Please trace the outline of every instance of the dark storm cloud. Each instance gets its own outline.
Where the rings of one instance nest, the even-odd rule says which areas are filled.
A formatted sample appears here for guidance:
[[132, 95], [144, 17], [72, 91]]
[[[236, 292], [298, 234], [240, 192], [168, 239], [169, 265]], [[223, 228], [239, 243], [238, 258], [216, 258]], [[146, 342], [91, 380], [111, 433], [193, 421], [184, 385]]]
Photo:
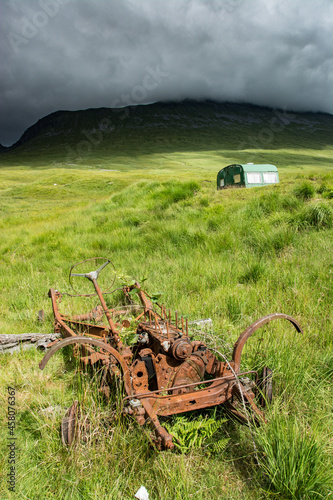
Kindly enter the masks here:
[[1, 129], [0, 143], [9, 144], [18, 139], [25, 129], [44, 115], [59, 109], [84, 109], [90, 107], [118, 107], [130, 104], [149, 103], [157, 100], [210, 99], [244, 102], [296, 110], [333, 112], [333, 4], [330, 0], [198, 0], [3, 0], [0, 5], [1, 27], [0, 125]]

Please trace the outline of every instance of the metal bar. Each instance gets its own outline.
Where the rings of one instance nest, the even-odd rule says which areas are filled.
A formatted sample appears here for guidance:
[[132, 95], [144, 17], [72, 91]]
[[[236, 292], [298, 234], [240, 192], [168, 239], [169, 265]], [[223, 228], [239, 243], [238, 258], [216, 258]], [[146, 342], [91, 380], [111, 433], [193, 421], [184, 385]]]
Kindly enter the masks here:
[[[135, 398], [139, 399], [142, 397], [148, 397], [153, 394], [158, 394], [162, 392], [167, 392], [180, 389], [196, 386], [202, 384], [207, 384], [219, 381], [230, 381], [245, 375], [253, 373], [257, 374], [257, 372], [253, 370], [245, 372], [239, 373], [236, 377], [233, 375], [215, 378], [210, 380], [200, 381], [188, 384], [177, 386], [172, 387], [167, 389], [166, 388], [148, 392], [144, 393], [134, 393]], [[123, 400], [129, 399], [134, 396], [126, 396]], [[167, 398], [171, 395], [166, 395]]]
[[139, 316], [134, 319], [134, 321], [138, 321], [144, 314], [145, 316], [145, 311], [143, 311]]
[[157, 325], [159, 330], [162, 335], [163, 333], [159, 324], [156, 313], [154, 313], [155, 315], [155, 329], [156, 327], [156, 323]]

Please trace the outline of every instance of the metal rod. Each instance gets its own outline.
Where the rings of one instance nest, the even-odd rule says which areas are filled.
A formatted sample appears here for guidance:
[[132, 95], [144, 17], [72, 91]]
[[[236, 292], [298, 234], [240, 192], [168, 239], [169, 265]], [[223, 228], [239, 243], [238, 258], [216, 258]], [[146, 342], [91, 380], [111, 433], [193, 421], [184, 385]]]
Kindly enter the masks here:
[[186, 334], [188, 337], [188, 318], [186, 318]]
[[[244, 375], [253, 373], [257, 374], [257, 372], [253, 370], [244, 372], [235, 375], [231, 375], [208, 380], [200, 381], [188, 384], [157, 390], [144, 393], [134, 393], [134, 395], [127, 396], [122, 400], [124, 401], [127, 399], [132, 399], [135, 395], [135, 398], [139, 399], [142, 397], [148, 397], [152, 394], [158, 394], [162, 392], [167, 392], [176, 390], [184, 388], [196, 386], [202, 384], [207, 384], [219, 381], [229, 381], [234, 380]], [[169, 398], [170, 396], [164, 396]]]
[[120, 338], [117, 330], [113, 322], [112, 318], [108, 309], [102, 293], [96, 279], [93, 279], [92, 281], [94, 285], [97, 294], [99, 298], [105, 314], [107, 318], [112, 334], [115, 340], [119, 346], [120, 347], [123, 345]]
[[142, 316], [145, 316], [145, 311], [143, 311], [140, 315], [135, 318], [134, 321], [138, 321]]
[[175, 311], [175, 318], [176, 328], [178, 331], [178, 313], [179, 312]]
[[156, 313], [155, 314], [155, 330], [156, 328], [156, 323], [157, 325], [159, 330], [161, 334], [163, 334], [160, 326], [158, 321]]

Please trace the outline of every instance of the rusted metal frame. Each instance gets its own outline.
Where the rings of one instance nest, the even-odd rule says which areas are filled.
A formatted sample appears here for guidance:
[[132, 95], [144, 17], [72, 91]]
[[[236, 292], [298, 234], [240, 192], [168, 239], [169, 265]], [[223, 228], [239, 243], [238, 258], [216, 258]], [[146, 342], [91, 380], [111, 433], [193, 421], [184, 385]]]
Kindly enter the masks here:
[[[226, 381], [228, 382], [236, 379], [235, 375], [230, 375], [202, 381], [166, 388], [147, 392], [143, 393], [135, 393], [135, 397], [138, 399], [149, 397], [154, 394], [157, 395], [163, 393], [185, 388], [194, 387], [203, 384], [207, 384], [216, 382], [221, 381]], [[237, 375], [238, 378], [252, 373], [258, 374], [255, 370], [250, 370], [252, 371], [243, 372]], [[198, 394], [202, 391], [206, 391], [208, 388], [204, 388], [197, 391], [186, 394]], [[127, 396], [122, 400], [124, 401], [128, 399], [133, 396]], [[170, 395], [164, 395], [161, 397], [167, 397]], [[179, 394], [175, 396], [179, 396]]]
[[[232, 405], [229, 400], [236, 395], [235, 393], [236, 383], [234, 379], [228, 382], [224, 382], [222, 386], [217, 382], [213, 384], [210, 388], [202, 391], [202, 395], [199, 391], [172, 396], [156, 397], [152, 396], [147, 398], [156, 415], [161, 416], [167, 416], [215, 406], [222, 404], [229, 403], [231, 407]], [[245, 389], [242, 394], [249, 404], [258, 419], [264, 422], [266, 421], [263, 412], [261, 412], [255, 403], [253, 397], [252, 399]], [[146, 399], [142, 399], [142, 405]]]
[[[49, 293], [52, 303], [53, 310], [56, 321], [60, 324], [64, 332], [65, 336], [75, 336], [76, 334], [66, 325], [65, 321], [79, 324], [79, 322], [73, 321], [69, 318], [64, 317], [59, 311], [57, 302], [57, 298], [61, 297], [60, 293], [52, 289], [50, 289]], [[107, 307], [102, 293], [100, 289], [96, 279], [92, 280], [97, 294], [99, 298], [104, 312], [107, 318], [110, 328], [113, 337], [116, 343], [121, 347], [123, 346], [117, 330], [113, 322], [109, 311]], [[89, 325], [90, 328], [94, 328], [106, 330], [104, 328], [93, 325]], [[88, 325], [85, 325], [86, 329]]]
[[91, 321], [97, 318], [93, 315], [95, 314], [91, 312], [90, 313], [66, 317], [66, 320], [73, 322]]
[[[141, 402], [146, 412], [147, 416], [153, 425], [156, 433], [160, 438], [164, 446], [168, 448], [173, 447], [172, 438], [161, 425], [157, 416], [167, 416], [197, 409], [202, 409], [226, 403], [233, 396], [236, 385], [234, 381], [230, 386], [231, 380], [227, 381], [225, 376], [222, 385], [218, 383], [218, 380], [211, 385], [209, 389], [178, 395], [155, 397], [147, 393], [134, 396], [138, 399], [147, 395], [148, 397]], [[265, 421], [263, 414], [257, 407], [253, 401], [244, 390], [242, 395], [247, 399], [253, 410], [260, 419]], [[239, 413], [239, 417], [244, 421], [245, 417], [230, 404], [230, 408], [233, 413]]]
[[[143, 331], [155, 337], [158, 336], [159, 339], [161, 339], [165, 340], [164, 333], [163, 331], [162, 333], [161, 327], [159, 322], [157, 322], [158, 330], [155, 323], [154, 325], [151, 321], [151, 324], [148, 322], [142, 322], [139, 324], [141, 331]], [[172, 324], [168, 323], [168, 327], [169, 335], [173, 338], [177, 338], [179, 333]], [[152, 320], [155, 315], [158, 316], [155, 312], [151, 312], [150, 319], [151, 320]], [[165, 329], [165, 334], [167, 334], [167, 329]], [[163, 323], [162, 326], [164, 326]]]
[[123, 347], [123, 345], [119, 336], [119, 333], [112, 319], [111, 315], [104, 299], [103, 295], [97, 282], [97, 279], [93, 279], [91, 280], [94, 285], [95, 289], [100, 301], [107, 319], [109, 324], [112, 335], [115, 341], [118, 345], [119, 347]]
[[135, 284], [130, 286], [129, 289], [133, 289], [135, 288], [138, 290], [137, 293], [144, 308], [144, 311], [135, 319], [137, 320], [148, 312], [149, 314], [149, 324], [151, 324], [151, 312], [154, 316], [155, 322], [155, 330], [156, 328], [156, 324], [162, 335], [161, 327], [160, 327], [158, 319], [166, 322], [167, 337], [168, 336], [170, 327], [176, 330], [178, 335], [179, 333], [178, 328], [175, 328], [172, 324], [170, 320], [170, 310], [169, 313], [169, 321], [167, 316], [165, 306], [157, 304], [161, 310], [161, 314], [160, 314], [153, 310], [153, 305], [151, 301], [147, 297], [146, 293], [141, 289], [141, 285], [136, 281]]
[[[234, 391], [231, 397], [237, 397], [239, 403], [243, 404], [247, 402], [250, 406], [255, 415], [253, 418], [258, 425], [261, 422], [267, 422], [263, 412], [257, 406], [254, 401], [254, 395], [251, 390], [250, 395], [246, 390], [242, 390], [242, 394], [240, 394], [238, 384], [233, 387]], [[230, 400], [227, 400], [224, 404], [225, 408], [229, 411], [240, 421], [244, 424], [249, 425], [249, 417], [246, 412], [246, 406], [244, 409], [245, 414], [238, 410]]]
[[[246, 390], [242, 390], [242, 394], [243, 396], [247, 401], [251, 407], [252, 411], [257, 415], [262, 422], [266, 422], [266, 420], [263, 413], [254, 402], [255, 397], [252, 391], [249, 394]], [[234, 386], [234, 390], [236, 394], [239, 398], [241, 401], [241, 393], [240, 395], [238, 384]]]
[[[109, 329], [106, 330], [105, 326], [94, 325], [83, 323], [76, 321], [71, 321], [71, 319], [65, 317], [60, 313], [57, 300], [61, 299], [61, 293], [53, 289], [49, 289], [49, 295], [51, 299], [56, 324], [62, 332], [65, 338], [70, 337], [77, 337], [77, 335], [66, 323], [70, 323], [78, 327], [82, 326], [89, 334], [99, 333], [101, 338], [106, 332], [109, 336]], [[87, 345], [81, 348], [83, 356], [95, 355], [96, 351]], [[120, 348], [124, 347], [122, 343], [119, 338], [118, 347]], [[104, 303], [106, 308], [105, 301]], [[103, 358], [101, 355], [101, 359]], [[114, 340], [114, 334], [113, 337]]]
[[93, 325], [82, 323], [78, 321], [73, 321], [60, 313], [58, 306], [57, 300], [61, 299], [61, 293], [53, 289], [49, 289], [49, 295], [51, 299], [55, 320], [55, 321], [60, 327], [65, 337], [73, 337], [77, 335], [66, 323], [71, 323], [78, 326], [82, 325], [86, 329], [93, 329], [98, 331], [105, 332], [105, 328], [97, 325]]
[[149, 419], [155, 430], [156, 435], [161, 439], [161, 443], [165, 448], [174, 449], [174, 443], [172, 442], [173, 436], [167, 432], [165, 428], [161, 425], [158, 419], [155, 409], [153, 408], [148, 400], [143, 400], [142, 404]]
[[50, 289], [49, 291], [49, 295], [51, 299], [55, 319], [55, 323], [59, 325], [63, 333], [66, 337], [73, 337], [77, 335], [72, 331], [72, 329], [64, 322], [66, 321], [59, 311], [58, 306], [57, 299], [61, 299], [61, 294], [55, 290], [54, 289]]
[[[57, 299], [61, 299], [61, 293], [53, 289], [49, 289], [49, 297], [51, 298], [54, 315], [55, 319], [56, 327], [59, 327], [64, 337], [69, 338], [74, 338], [78, 335], [66, 324], [66, 320], [59, 311]], [[82, 346], [82, 354], [88, 356], [96, 352], [90, 346]], [[90, 325], [94, 327], [96, 325]]]
[[89, 313], [72, 316], [71, 315], [68, 319], [73, 322], [93, 321], [94, 320], [101, 321], [103, 313], [101, 306], [98, 307], [100, 308], [95, 308], [91, 311]]
[[110, 336], [109, 328], [105, 326], [95, 325], [87, 323], [83, 323], [78, 321], [74, 321], [70, 319], [67, 320], [62, 320], [71, 325], [73, 325], [79, 330], [83, 330], [86, 332], [88, 336], [92, 335], [94, 336], [95, 335], [101, 338], [105, 336]]
[[154, 311], [155, 330], [156, 328], [156, 324], [159, 330], [161, 335], [163, 336], [162, 330], [159, 323], [157, 317], [157, 315]]
[[145, 312], [149, 311], [150, 309], [151, 311], [153, 310], [153, 306], [151, 302], [147, 297], [145, 293], [141, 288], [141, 286], [136, 280], [133, 286], [132, 284], [129, 288], [131, 290], [135, 289], [136, 288], [138, 290], [137, 293], [144, 308]]
[[275, 319], [285, 319], [292, 323], [295, 328], [298, 332], [303, 333], [302, 329], [297, 321], [292, 317], [285, 314], [279, 313], [274, 313], [263, 317], [251, 324], [240, 336], [234, 346], [232, 358], [236, 369], [239, 370], [242, 351], [244, 346], [246, 342], [252, 335], [256, 330], [266, 324]]
[[234, 380], [222, 381], [213, 383], [209, 388], [198, 391], [188, 393], [184, 393], [176, 395], [163, 396], [153, 395], [142, 400], [142, 404], [148, 400], [156, 415], [163, 416], [167, 416], [205, 408], [220, 405], [232, 397], [233, 393]]
[[143, 311], [143, 312], [138, 315], [140, 316], [137, 316], [134, 320], [134, 321], [138, 321], [140, 318], [146, 314], [146, 311]]
[[50, 358], [59, 350], [64, 347], [68, 345], [75, 344], [91, 345], [98, 347], [106, 351], [112, 355], [118, 362], [122, 370], [124, 381], [124, 385], [126, 393], [130, 396], [132, 395], [132, 388], [131, 384], [130, 371], [128, 366], [126, 362], [116, 349], [109, 345], [99, 340], [88, 337], [82, 336], [76, 336], [68, 338], [62, 340], [51, 348], [46, 354], [42, 360], [39, 364], [39, 368], [43, 370]]

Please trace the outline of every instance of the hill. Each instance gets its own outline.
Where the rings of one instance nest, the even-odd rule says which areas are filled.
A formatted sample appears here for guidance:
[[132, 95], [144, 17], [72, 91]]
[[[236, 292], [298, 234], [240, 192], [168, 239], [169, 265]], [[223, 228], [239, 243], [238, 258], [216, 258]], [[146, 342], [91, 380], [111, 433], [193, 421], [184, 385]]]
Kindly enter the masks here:
[[[106, 161], [121, 169], [130, 164], [131, 168], [142, 167], [142, 163], [135, 164], [141, 156], [196, 152], [202, 155], [206, 151], [216, 152], [220, 164], [222, 154], [226, 161], [252, 161], [250, 157], [256, 149], [262, 156], [255, 161], [272, 161], [270, 152], [265, 159], [265, 151], [286, 149], [293, 150], [301, 148], [308, 151], [315, 163], [318, 151], [332, 146], [333, 116], [322, 113], [303, 113], [289, 112], [246, 104], [185, 101], [180, 103], [159, 103], [115, 109], [103, 108], [74, 111], [58, 111], [43, 118], [27, 129], [19, 140], [12, 147], [0, 149], [2, 166], [18, 163], [29, 166], [32, 162], [37, 166], [50, 162], [70, 165], [85, 164], [100, 166]], [[157, 161], [161, 166], [161, 157]], [[193, 156], [195, 163], [198, 158]]]

